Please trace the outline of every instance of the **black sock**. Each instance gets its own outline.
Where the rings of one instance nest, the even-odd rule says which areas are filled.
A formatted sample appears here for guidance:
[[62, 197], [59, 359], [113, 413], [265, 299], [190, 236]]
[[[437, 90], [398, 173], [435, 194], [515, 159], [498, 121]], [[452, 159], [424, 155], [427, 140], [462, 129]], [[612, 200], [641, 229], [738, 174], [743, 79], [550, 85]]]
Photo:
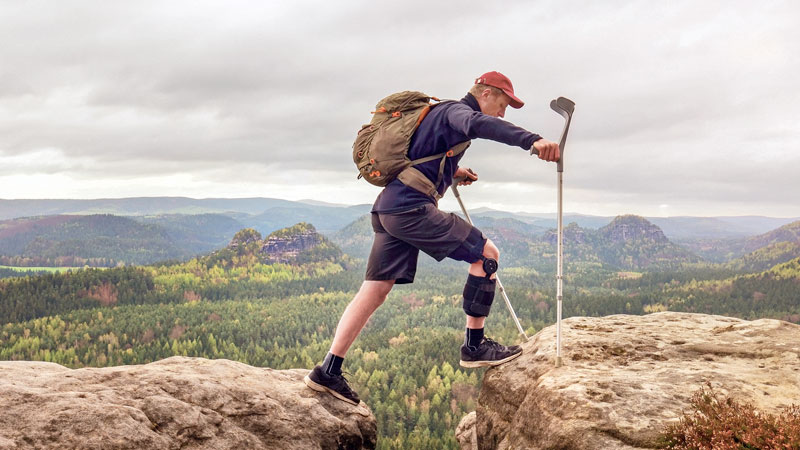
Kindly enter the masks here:
[[329, 352], [326, 356], [322, 364], [322, 368], [325, 373], [329, 375], [341, 375], [341, 368], [344, 358], [335, 355]]
[[480, 343], [484, 337], [484, 328], [476, 329], [466, 328], [465, 344], [469, 349], [473, 351], [477, 349]]

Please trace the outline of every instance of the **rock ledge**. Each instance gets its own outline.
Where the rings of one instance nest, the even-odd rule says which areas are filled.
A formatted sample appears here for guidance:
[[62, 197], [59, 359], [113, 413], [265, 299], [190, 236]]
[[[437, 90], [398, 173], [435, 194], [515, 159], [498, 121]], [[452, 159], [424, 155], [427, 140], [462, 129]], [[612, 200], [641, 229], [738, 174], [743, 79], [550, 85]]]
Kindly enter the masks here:
[[37, 362], [0, 362], [0, 449], [36, 448], [41, 449], [280, 449], [284, 450], [329, 449], [372, 449], [376, 446], [377, 430], [375, 418], [363, 403], [357, 407], [308, 389], [301, 380], [308, 370], [298, 369], [281, 371], [254, 367], [227, 360], [211, 360], [199, 358], [173, 357], [146, 365], [97, 368], [69, 369], [53, 363]]
[[[667, 425], [674, 423], [689, 407], [692, 394], [708, 383], [720, 392], [768, 413], [778, 413], [793, 403], [800, 403], [800, 326], [781, 321], [764, 319], [752, 321], [709, 315], [666, 312], [642, 316], [621, 315], [596, 318], [576, 317], [563, 321], [563, 367], [555, 368], [555, 326], [547, 327], [523, 345], [524, 354], [516, 360], [486, 372], [474, 417], [465, 417], [457, 432], [462, 449], [628, 449], [655, 448], [657, 438]], [[469, 421], [475, 422], [475, 432], [469, 429]]]

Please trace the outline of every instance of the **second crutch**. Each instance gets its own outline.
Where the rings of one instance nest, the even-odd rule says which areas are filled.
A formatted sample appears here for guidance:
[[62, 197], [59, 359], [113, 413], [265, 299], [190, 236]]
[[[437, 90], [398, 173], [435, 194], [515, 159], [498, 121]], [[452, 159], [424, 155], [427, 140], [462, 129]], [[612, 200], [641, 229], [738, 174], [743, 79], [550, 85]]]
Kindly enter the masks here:
[[563, 261], [563, 171], [564, 149], [575, 104], [574, 102], [564, 97], [560, 97], [551, 101], [550, 106], [553, 110], [562, 116], [566, 120], [559, 143], [560, 154], [560, 158], [557, 164], [558, 202], [558, 206], [557, 225], [558, 229], [557, 248], [557, 334], [556, 367], [562, 366], [561, 349], [561, 325], [563, 290], [563, 271], [562, 267]]
[[[520, 334], [524, 341], [528, 341], [528, 337], [522, 327], [515, 313], [508, 297], [498, 275], [495, 273], [495, 280], [504, 299], [507, 308]], [[455, 178], [451, 187], [451, 188], [456, 198], [467, 221], [472, 225], [473, 225], [472, 221], [461, 199], [457, 186], [459, 181], [461, 181], [465, 178]]]

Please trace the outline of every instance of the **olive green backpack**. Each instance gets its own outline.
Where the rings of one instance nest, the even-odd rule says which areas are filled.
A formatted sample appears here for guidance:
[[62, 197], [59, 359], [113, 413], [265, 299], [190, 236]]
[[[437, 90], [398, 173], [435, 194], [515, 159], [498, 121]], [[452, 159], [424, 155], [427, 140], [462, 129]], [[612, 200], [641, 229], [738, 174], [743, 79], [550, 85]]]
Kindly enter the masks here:
[[[402, 183], [436, 199], [440, 198], [436, 189], [442, 179], [446, 159], [462, 153], [469, 146], [470, 141], [463, 142], [446, 152], [429, 156], [412, 161], [408, 157], [408, 151], [411, 138], [422, 121], [431, 109], [439, 104], [439, 99], [414, 91], [403, 91], [389, 96], [378, 102], [370, 123], [362, 126], [353, 145], [353, 159], [359, 171], [358, 178], [363, 178], [370, 183], [377, 186], [385, 186], [395, 179], [399, 179]], [[440, 158], [438, 178], [435, 184], [413, 166]]]

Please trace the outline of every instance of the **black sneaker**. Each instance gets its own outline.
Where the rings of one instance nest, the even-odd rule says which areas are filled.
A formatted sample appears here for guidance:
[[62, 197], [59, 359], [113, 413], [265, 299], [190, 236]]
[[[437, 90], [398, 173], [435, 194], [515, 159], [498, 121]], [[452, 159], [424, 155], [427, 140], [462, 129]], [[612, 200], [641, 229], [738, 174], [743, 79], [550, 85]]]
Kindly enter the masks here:
[[460, 366], [468, 368], [491, 367], [499, 365], [512, 360], [516, 358], [522, 354], [522, 349], [517, 345], [506, 347], [489, 338], [484, 338], [481, 342], [476, 351], [471, 351], [466, 345], [462, 345]]
[[346, 379], [341, 375], [329, 375], [324, 372], [320, 366], [316, 366], [304, 379], [305, 384], [312, 389], [319, 392], [328, 392], [337, 398], [357, 406], [360, 402], [359, 396], [349, 387]]

